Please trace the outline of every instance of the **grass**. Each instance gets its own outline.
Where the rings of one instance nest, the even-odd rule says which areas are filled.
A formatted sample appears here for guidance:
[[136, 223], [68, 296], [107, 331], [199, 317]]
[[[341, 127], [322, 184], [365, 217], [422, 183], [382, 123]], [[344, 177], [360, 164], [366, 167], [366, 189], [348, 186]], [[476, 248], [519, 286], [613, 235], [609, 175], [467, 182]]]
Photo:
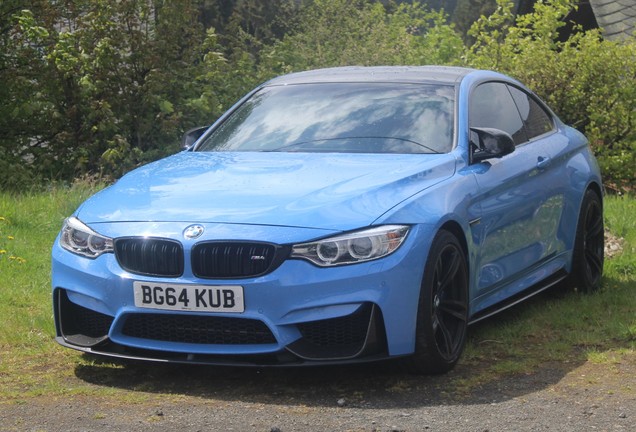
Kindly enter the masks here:
[[[80, 183], [70, 187], [54, 187], [45, 193], [28, 193], [18, 196], [0, 193], [0, 314], [2, 321], [0, 328], [0, 402], [20, 403], [34, 397], [96, 396], [134, 402], [144, 400], [149, 391], [172, 399], [179, 394], [179, 389], [171, 390], [171, 382], [158, 387], [151, 381], [162, 375], [160, 368], [153, 372], [151, 367], [142, 377], [132, 377], [136, 372], [108, 362], [100, 362], [74, 351], [61, 348], [55, 343], [50, 291], [50, 248], [65, 217], [100, 186]], [[636, 222], [636, 199], [627, 197], [607, 197], [605, 210], [606, 224], [614, 235], [624, 238], [624, 253], [606, 261], [603, 289], [591, 295], [551, 291], [471, 328], [467, 348], [456, 372], [444, 378], [446, 387], [468, 391], [503, 376], [530, 373], [545, 364], [565, 365], [592, 362], [610, 367], [628, 356], [633, 357], [636, 347]], [[399, 374], [386, 380], [386, 389], [400, 389], [403, 381], [407, 387], [418, 388], [419, 382]], [[131, 385], [117, 385], [117, 381], [134, 380]]]
[[64, 386], [64, 381], [72, 376], [73, 366], [77, 361], [77, 355], [60, 351], [52, 340], [55, 333], [52, 314], [50, 287], [50, 249], [65, 217], [72, 213], [76, 207], [96, 190], [97, 186], [83, 183], [68, 187], [55, 187], [45, 193], [37, 192], [17, 196], [4, 193], [0, 195], [0, 251], [4, 251], [0, 256], [0, 314], [2, 321], [0, 328], [0, 399], [65, 393], [70, 390]]
[[636, 200], [628, 197], [608, 196], [605, 201], [605, 222], [611, 233], [624, 239], [622, 253], [605, 261], [603, 284], [600, 291], [589, 295], [552, 290], [472, 328], [462, 363], [480, 369], [481, 373], [472, 375], [464, 385], [472, 386], [483, 383], [502, 373], [529, 373], [543, 364], [554, 362], [564, 363], [590, 361], [609, 364], [636, 350], [636, 220], [633, 216], [636, 212]]

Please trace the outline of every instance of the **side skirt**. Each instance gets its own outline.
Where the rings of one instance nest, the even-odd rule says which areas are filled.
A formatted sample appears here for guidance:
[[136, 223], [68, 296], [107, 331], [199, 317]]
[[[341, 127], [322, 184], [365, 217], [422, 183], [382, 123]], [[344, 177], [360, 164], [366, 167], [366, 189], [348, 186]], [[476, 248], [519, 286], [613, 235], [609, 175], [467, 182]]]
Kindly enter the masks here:
[[469, 321], [469, 325], [474, 324], [495, 314], [511, 307], [555, 285], [565, 279], [568, 274], [563, 268], [549, 277], [521, 292], [509, 298], [502, 302], [489, 307], [482, 310], [470, 317]]

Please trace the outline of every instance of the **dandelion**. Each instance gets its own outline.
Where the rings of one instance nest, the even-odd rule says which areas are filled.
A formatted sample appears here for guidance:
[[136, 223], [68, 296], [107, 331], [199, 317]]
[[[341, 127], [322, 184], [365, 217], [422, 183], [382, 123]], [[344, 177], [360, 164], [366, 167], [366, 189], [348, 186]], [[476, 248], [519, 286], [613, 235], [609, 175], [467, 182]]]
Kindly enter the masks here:
[[[9, 261], [21, 264], [27, 263], [24, 258], [14, 255], [7, 250], [8, 249], [12, 249], [5, 244], [3, 239], [6, 239], [12, 242], [16, 238], [12, 235], [7, 235], [0, 230], [0, 258], [3, 258], [4, 255], [6, 255]], [[8, 222], [6, 218], [0, 215], [0, 222]], [[3, 250], [2, 247], [7, 247]]]
[[10, 255], [9, 260], [14, 261], [20, 264], [24, 264], [26, 261], [25, 259], [17, 256], [11, 256]]

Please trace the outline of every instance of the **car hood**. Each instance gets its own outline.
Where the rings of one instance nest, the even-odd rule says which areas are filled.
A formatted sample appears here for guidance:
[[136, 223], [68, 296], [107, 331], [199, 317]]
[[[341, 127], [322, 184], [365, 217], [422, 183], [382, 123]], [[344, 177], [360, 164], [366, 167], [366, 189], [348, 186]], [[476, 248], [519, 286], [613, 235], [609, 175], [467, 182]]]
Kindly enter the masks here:
[[134, 170], [84, 203], [75, 214], [87, 224], [122, 222], [178, 221], [289, 226], [335, 230], [345, 230], [369, 225], [396, 205], [432, 185], [452, 175], [455, 169], [455, 158], [450, 154], [433, 155], [277, 153], [250, 152], [238, 153], [210, 152], [183, 152]]

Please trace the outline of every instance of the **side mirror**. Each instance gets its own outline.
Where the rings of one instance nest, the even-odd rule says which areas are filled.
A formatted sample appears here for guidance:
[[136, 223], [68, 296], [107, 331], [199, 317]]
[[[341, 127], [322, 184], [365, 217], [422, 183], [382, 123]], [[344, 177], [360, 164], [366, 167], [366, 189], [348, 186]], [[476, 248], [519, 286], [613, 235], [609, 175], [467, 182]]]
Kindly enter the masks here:
[[198, 140], [209, 127], [210, 126], [201, 126], [189, 130], [185, 132], [182, 138], [180, 146], [182, 150], [188, 149]]
[[474, 127], [470, 129], [470, 137], [472, 157], [472, 162], [479, 162], [493, 158], [500, 158], [513, 152], [515, 148], [514, 141], [510, 134], [501, 130], [492, 128], [478, 128]]

